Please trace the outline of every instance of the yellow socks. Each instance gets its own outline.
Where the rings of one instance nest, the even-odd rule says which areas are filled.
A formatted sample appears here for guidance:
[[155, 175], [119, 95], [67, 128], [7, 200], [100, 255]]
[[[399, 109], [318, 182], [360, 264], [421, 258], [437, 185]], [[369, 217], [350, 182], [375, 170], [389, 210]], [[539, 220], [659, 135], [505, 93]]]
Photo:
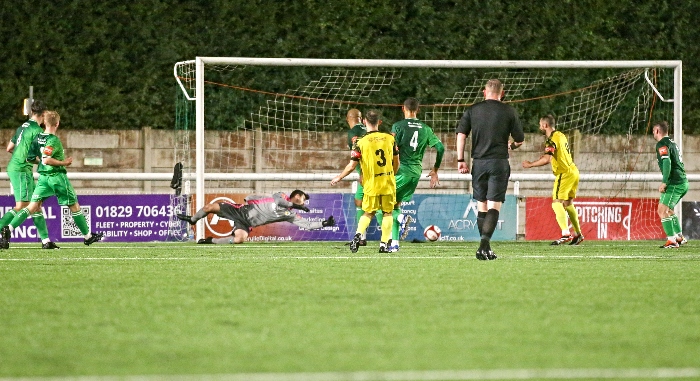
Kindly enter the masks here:
[[554, 211], [556, 218], [556, 220], [562, 232], [562, 235], [569, 234], [565, 232], [569, 231], [567, 220], [567, 212], [564, 207], [562, 203], [558, 202], [552, 202], [552, 208]]
[[358, 225], [356, 233], [360, 233], [363, 234], [365, 233], [371, 221], [371, 218], [363, 214], [360, 218], [358, 222]]
[[574, 205], [572, 204], [568, 206], [565, 209], [569, 216], [569, 218], [573, 227], [575, 232], [578, 234], [582, 233], [581, 232], [579, 218], [577, 211]]
[[382, 231], [381, 238], [381, 242], [388, 243], [388, 242], [392, 237], [393, 218], [390, 216], [385, 216], [381, 222]]

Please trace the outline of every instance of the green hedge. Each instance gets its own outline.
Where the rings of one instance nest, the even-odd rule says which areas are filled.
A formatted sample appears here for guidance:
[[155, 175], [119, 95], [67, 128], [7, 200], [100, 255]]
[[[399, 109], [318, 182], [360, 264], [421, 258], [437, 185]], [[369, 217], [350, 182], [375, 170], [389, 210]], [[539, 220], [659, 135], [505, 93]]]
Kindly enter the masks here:
[[[29, 85], [33, 85], [35, 96], [61, 112], [63, 127], [78, 129], [101, 128], [129, 129], [142, 127], [173, 128], [175, 121], [173, 63], [201, 56], [422, 59], [541, 60], [684, 60], [683, 120], [686, 133], [700, 133], [698, 63], [700, 34], [694, 18], [700, 11], [700, 2], [651, 1], [623, 2], [584, 0], [563, 0], [555, 2], [463, 1], [414, 1], [410, 2], [345, 0], [253, 1], [173, 1], [142, 0], [133, 2], [107, 1], [57, 1], [29, 7], [3, 7], [0, 40], [4, 57], [0, 62], [0, 128], [16, 128], [23, 120], [20, 103], [27, 95]], [[403, 97], [422, 93], [428, 84], [417, 82]], [[268, 78], [269, 87], [274, 87], [275, 78]]]

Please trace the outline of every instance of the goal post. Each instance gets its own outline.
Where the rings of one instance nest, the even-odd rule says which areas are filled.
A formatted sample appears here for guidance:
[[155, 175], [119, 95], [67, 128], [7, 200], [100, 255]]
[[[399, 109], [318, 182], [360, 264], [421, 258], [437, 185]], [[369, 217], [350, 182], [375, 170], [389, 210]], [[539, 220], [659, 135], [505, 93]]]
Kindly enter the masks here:
[[[599, 134], [620, 104], [633, 102], [623, 98], [633, 87], [646, 80], [648, 84], [631, 115], [620, 117], [614, 122], [621, 124], [649, 124], [654, 117], [649, 111], [657, 101], [667, 101], [672, 107], [666, 111], [665, 118], [672, 122], [674, 139], [682, 153], [682, 62], [677, 60], [630, 61], [536, 61], [436, 60], [368, 60], [228, 57], [198, 57], [194, 60], [176, 63], [174, 73], [179, 87], [186, 100], [194, 103], [194, 166], [185, 169], [188, 179], [195, 181], [195, 210], [204, 207], [208, 181], [248, 182], [251, 192], [260, 189], [259, 182], [327, 182], [343, 168], [335, 170], [327, 166], [312, 171], [302, 168], [299, 172], [261, 170], [255, 167], [264, 159], [270, 159], [261, 142], [265, 139], [298, 139], [315, 147], [325, 138], [315, 134], [319, 124], [327, 124], [326, 118], [340, 119], [334, 126], [341, 125], [345, 115], [340, 112], [351, 108], [396, 108], [408, 96], [421, 98], [422, 110], [429, 110], [421, 118], [448, 139], [463, 109], [478, 100], [478, 90], [483, 88], [485, 75], [510, 75], [505, 82], [507, 102], [513, 102], [527, 109], [532, 102], [540, 101], [555, 107], [565, 133], [571, 133], [578, 150], [583, 144], [574, 138], [586, 128], [585, 135]], [[255, 165], [237, 166], [230, 171], [207, 167], [212, 158], [207, 156], [207, 128], [209, 108], [226, 109], [208, 102], [208, 87], [219, 87], [236, 92], [255, 92], [261, 99], [257, 107], [246, 111], [249, 116], [235, 128], [244, 138], [258, 159]], [[602, 79], [592, 78], [590, 86], [570, 88], [579, 91], [565, 107], [557, 107], [555, 96], [561, 96], [567, 84], [548, 85], [549, 74], [527, 74], [558, 70], [571, 73], [580, 70], [595, 70], [603, 72]], [[581, 165], [581, 181], [645, 182], [658, 180], [660, 175], [646, 164], [645, 170], [616, 171], [588, 173]], [[268, 69], [288, 80], [299, 77], [299, 82], [286, 88], [265, 76], [266, 83], [242, 76], [230, 83], [224, 79], [208, 80], [219, 74], [245, 70], [250, 68]], [[409, 79], [419, 82], [425, 70], [432, 70], [428, 76], [432, 80], [441, 80], [452, 93], [434, 94], [417, 85], [402, 84], [395, 72], [402, 72]], [[530, 172], [520, 170], [511, 162], [513, 169], [511, 182], [550, 181], [554, 177], [546, 171]], [[451, 171], [452, 163], [447, 154], [440, 175], [441, 181], [468, 183], [472, 177]], [[648, 73], [648, 69], [663, 70], [663, 84], [654, 84]], [[389, 101], [381, 97], [373, 98], [393, 86], [400, 87]], [[334, 83], [334, 77], [353, 76], [352, 85]], [[613, 82], [610, 93], [597, 94], [597, 88]], [[317, 69], [324, 74], [308, 75], [305, 69]], [[201, 238], [204, 230], [201, 221], [197, 231], [197, 239]], [[545, 95], [530, 94], [534, 88], [542, 88]], [[639, 128], [629, 128], [629, 135], [640, 134]], [[316, 152], [321, 163], [328, 157]], [[567, 75], [560, 75], [562, 84], [567, 82]], [[332, 154], [344, 157], [346, 150]], [[286, 74], [291, 70], [302, 70], [300, 73]], [[377, 74], [361, 74], [363, 70]], [[337, 130], [337, 134], [342, 136], [345, 131]], [[232, 156], [232, 149], [223, 156]], [[548, 106], [536, 106], [540, 111]], [[455, 149], [446, 144], [447, 151]], [[463, 193], [469, 185], [462, 185]], [[272, 130], [280, 132], [273, 136]]]

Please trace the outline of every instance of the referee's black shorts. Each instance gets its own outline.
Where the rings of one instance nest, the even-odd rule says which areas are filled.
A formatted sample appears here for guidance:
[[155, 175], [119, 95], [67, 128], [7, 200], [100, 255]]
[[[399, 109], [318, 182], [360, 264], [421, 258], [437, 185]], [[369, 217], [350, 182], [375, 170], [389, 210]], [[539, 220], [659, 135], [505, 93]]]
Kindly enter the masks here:
[[474, 159], [472, 169], [473, 198], [481, 202], [491, 201], [500, 202], [504, 202], [510, 174], [510, 167], [508, 159]]
[[232, 205], [231, 203], [223, 202], [219, 204], [220, 210], [218, 215], [231, 221], [232, 225], [232, 233], [239, 229], [245, 230], [246, 232], [250, 232], [252, 229], [247, 219], [247, 215], [245, 205], [239, 204]]

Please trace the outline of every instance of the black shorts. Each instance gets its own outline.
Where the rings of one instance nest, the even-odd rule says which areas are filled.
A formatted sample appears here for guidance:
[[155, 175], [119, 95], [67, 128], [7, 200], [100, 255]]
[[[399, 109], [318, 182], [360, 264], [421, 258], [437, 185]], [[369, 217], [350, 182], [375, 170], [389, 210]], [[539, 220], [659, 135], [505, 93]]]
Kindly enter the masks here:
[[252, 228], [248, 222], [247, 217], [247, 208], [245, 208], [246, 205], [241, 204], [237, 204], [233, 205], [229, 203], [224, 202], [219, 204], [220, 210], [218, 215], [231, 221], [232, 225], [232, 233], [239, 228], [248, 232], [252, 231]]
[[473, 198], [481, 202], [491, 201], [504, 202], [510, 175], [510, 167], [508, 159], [475, 159], [473, 162], [472, 172]]

